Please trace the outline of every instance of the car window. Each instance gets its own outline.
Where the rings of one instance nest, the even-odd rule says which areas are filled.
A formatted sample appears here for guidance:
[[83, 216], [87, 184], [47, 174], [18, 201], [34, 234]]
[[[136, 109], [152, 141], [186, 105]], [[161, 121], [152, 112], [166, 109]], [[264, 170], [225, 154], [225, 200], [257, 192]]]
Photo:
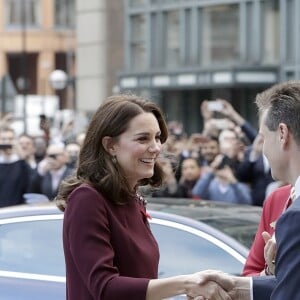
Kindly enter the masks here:
[[205, 223], [223, 232], [237, 240], [241, 243], [248, 248], [250, 248], [253, 242], [254, 237], [257, 230], [258, 224], [259, 221], [253, 220], [248, 220], [244, 219], [242, 220], [238, 218], [232, 217], [228, 217], [224, 218], [213, 218], [200, 220]]
[[182, 274], [187, 274], [203, 270], [210, 269], [220, 270], [232, 274], [240, 274], [243, 267], [243, 263], [226, 251], [220, 246], [213, 243], [205, 238], [184, 230], [160, 224], [156, 224], [152, 222], [151, 225], [151, 229], [159, 245], [160, 252], [159, 277], [167, 277]]
[[38, 274], [60, 276], [65, 276], [65, 266], [61, 235], [62, 225], [61, 220], [41, 220], [37, 221], [28, 221], [20, 223], [16, 223], [0, 224], [0, 270], [16, 272], [20, 272]]

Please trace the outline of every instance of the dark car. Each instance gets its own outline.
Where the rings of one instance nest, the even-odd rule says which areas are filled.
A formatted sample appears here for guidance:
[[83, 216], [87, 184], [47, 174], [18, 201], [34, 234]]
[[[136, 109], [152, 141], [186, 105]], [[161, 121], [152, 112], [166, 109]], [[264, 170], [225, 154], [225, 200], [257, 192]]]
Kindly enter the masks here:
[[200, 221], [217, 229], [235, 239], [247, 248], [250, 248], [254, 238], [257, 229], [261, 214], [263, 208], [256, 206], [251, 206], [243, 204], [233, 204], [222, 202], [199, 200], [192, 200], [184, 198], [148, 198], [148, 209], [154, 210], [160, 212], [164, 212], [184, 216], [197, 221]]
[[[9, 300], [16, 299], [28, 300], [39, 299], [47, 300], [53, 299], [60, 300], [65, 299], [65, 268], [62, 244], [62, 223], [63, 215], [52, 202], [43, 204], [31, 204], [1, 209], [0, 214], [0, 291], [1, 299]], [[151, 198], [148, 205], [149, 209], [151, 228], [159, 244], [161, 256], [159, 268], [159, 277], [165, 277], [174, 275], [194, 272], [206, 269], [220, 269], [231, 274], [240, 274], [249, 249], [233, 238], [207, 224], [220, 224], [222, 218], [233, 221], [228, 228], [228, 233], [232, 232], [238, 237], [253, 236], [259, 217], [259, 212], [253, 214], [253, 220], [251, 213], [252, 207], [248, 207], [251, 222], [245, 214], [244, 227], [239, 225], [243, 223], [233, 223], [234, 217], [230, 219], [224, 212], [222, 217], [216, 213], [219, 222], [209, 222], [216, 216], [212, 211], [220, 209], [210, 203], [202, 206], [191, 201], [172, 200], [162, 199], [161, 204]], [[233, 210], [235, 216], [239, 218], [237, 208], [229, 206], [223, 207], [221, 204], [221, 211]], [[240, 229], [244, 231], [252, 230], [251, 234], [237, 233]], [[203, 211], [203, 216], [197, 213], [197, 209]], [[238, 224], [234, 231], [232, 224]], [[203, 218], [204, 222], [195, 220]], [[179, 299], [179, 296], [172, 299]]]

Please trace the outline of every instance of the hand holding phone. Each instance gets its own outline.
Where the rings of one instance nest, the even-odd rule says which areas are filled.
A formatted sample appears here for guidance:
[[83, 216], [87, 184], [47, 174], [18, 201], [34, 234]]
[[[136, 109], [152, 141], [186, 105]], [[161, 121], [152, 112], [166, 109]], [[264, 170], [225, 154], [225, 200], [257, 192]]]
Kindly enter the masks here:
[[216, 111], [220, 112], [222, 111], [224, 107], [223, 108], [223, 103], [220, 101], [209, 101], [207, 105], [208, 105], [207, 108], [208, 106], [208, 110], [212, 111]]

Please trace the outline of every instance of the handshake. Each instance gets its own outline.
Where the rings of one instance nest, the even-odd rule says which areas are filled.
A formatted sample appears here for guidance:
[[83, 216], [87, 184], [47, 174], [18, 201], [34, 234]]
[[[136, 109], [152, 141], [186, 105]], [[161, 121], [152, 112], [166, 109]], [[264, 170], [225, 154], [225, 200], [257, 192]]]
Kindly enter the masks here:
[[185, 290], [183, 293], [187, 295], [187, 299], [192, 300], [250, 300], [250, 281], [249, 277], [244, 277], [232, 276], [227, 274], [220, 271], [207, 270], [188, 275], [183, 275], [185, 278]]

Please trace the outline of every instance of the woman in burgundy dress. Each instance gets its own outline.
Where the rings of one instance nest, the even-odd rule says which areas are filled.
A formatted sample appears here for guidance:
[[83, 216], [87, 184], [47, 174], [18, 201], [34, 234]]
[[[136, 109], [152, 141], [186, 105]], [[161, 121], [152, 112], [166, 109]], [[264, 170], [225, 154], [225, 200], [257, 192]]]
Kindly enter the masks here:
[[81, 149], [76, 176], [69, 178], [62, 183], [56, 200], [59, 208], [64, 211], [63, 240], [66, 266], [67, 292], [67, 300], [157, 300], [185, 293], [189, 299], [203, 299], [195, 297], [202, 295], [206, 299], [231, 299], [227, 294], [233, 283], [229, 281], [222, 288], [214, 282], [204, 280], [208, 271], [162, 279], [157, 279], [158, 272], [159, 252], [158, 246], [151, 232], [143, 198], [137, 194], [138, 186], [145, 185], [159, 186], [163, 180], [163, 170], [156, 160], [168, 135], [166, 124], [161, 111], [155, 104], [136, 96], [120, 95], [108, 98], [99, 108], [94, 115], [87, 130], [85, 139]]

